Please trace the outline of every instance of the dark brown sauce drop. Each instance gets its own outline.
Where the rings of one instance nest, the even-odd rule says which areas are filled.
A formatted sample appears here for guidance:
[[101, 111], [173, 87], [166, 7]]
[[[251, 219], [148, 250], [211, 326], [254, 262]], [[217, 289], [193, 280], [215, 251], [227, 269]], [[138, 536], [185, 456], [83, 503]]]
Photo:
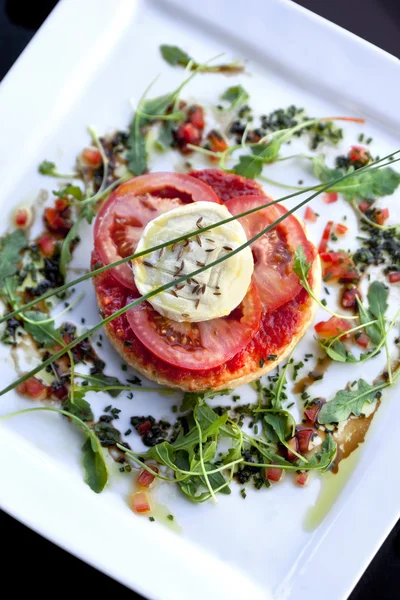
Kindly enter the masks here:
[[319, 359], [316, 365], [312, 371], [306, 376], [296, 382], [293, 388], [293, 393], [302, 393], [310, 386], [316, 381], [320, 380], [333, 360], [327, 356], [322, 359]]
[[342, 431], [334, 436], [337, 443], [337, 454], [332, 472], [337, 474], [339, 462], [347, 457], [359, 447], [365, 440], [366, 435], [373, 419], [381, 403], [378, 400], [376, 408], [368, 417], [362, 416], [349, 420], [346, 424]]

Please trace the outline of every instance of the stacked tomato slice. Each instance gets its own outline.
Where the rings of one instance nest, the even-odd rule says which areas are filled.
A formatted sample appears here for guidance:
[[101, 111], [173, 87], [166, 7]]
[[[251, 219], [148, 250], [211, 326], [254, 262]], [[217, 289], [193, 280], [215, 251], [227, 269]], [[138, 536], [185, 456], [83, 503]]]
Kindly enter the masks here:
[[[301, 291], [301, 285], [293, 270], [293, 256], [297, 246], [302, 245], [309, 261], [314, 259], [314, 247], [308, 242], [301, 224], [279, 204], [272, 205], [239, 219], [249, 239], [280, 219], [278, 224], [251, 245], [255, 266], [253, 280], [242, 303], [228, 316], [200, 323], [178, 323], [159, 314], [146, 302], [127, 312], [128, 322], [134, 334], [147, 349], [164, 362], [184, 369], [195, 370], [206, 370], [222, 365], [246, 347], [260, 331], [263, 317], [290, 301]], [[268, 199], [256, 183], [242, 177], [211, 169], [202, 171], [195, 171], [188, 175], [169, 173], [154, 173], [134, 178], [117, 188], [102, 207], [96, 219], [94, 234], [96, 253], [105, 265], [134, 253], [144, 228], [152, 219], [184, 203], [202, 201], [225, 203], [229, 211], [235, 215], [267, 203]], [[115, 284], [129, 290], [129, 300], [139, 296], [129, 262], [111, 269]]]

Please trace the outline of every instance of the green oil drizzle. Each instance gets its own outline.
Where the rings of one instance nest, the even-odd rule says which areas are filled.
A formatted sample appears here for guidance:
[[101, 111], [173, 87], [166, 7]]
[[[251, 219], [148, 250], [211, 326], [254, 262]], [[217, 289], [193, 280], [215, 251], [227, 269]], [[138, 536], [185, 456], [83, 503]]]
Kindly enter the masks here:
[[321, 475], [321, 487], [315, 504], [308, 510], [304, 520], [303, 526], [306, 531], [313, 531], [321, 524], [339, 497], [357, 464], [360, 457], [360, 448], [357, 448], [350, 456], [340, 462], [337, 473], [328, 472]]

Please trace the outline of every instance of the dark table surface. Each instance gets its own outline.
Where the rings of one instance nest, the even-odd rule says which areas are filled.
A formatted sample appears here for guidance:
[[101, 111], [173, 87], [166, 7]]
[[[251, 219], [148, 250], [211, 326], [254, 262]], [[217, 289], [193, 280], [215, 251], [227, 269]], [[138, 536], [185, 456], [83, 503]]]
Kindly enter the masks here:
[[[0, 530], [5, 550], [2, 566], [3, 589], [8, 584], [14, 585], [21, 596], [39, 592], [45, 598], [58, 592], [59, 586], [55, 587], [56, 578], [59, 585], [62, 576], [62, 590], [65, 595], [75, 596], [77, 589], [82, 596], [88, 593], [100, 597], [117, 597], [121, 600], [127, 598], [141, 600], [139, 596], [41, 537], [4, 513], [0, 511]], [[297, 0], [299, 4], [325, 17], [399, 57], [400, 53], [400, 0]], [[41, 24], [55, 4], [56, 0], [37, 0], [29, 3], [24, 0], [0, 0], [0, 80], [2, 79]], [[349, 600], [394, 600], [400, 597], [400, 521], [395, 527], [360, 581]], [[29, 489], [25, 500], [29, 503]], [[333, 557], [326, 559], [334, 561]]]

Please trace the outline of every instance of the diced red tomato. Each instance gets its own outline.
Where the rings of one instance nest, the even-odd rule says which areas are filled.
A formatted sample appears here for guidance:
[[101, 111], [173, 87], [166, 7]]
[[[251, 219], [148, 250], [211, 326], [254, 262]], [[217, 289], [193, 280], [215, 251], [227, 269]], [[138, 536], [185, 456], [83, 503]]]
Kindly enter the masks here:
[[148, 420], [146, 420], [137, 427], [138, 434], [142, 436], [149, 432], [152, 426], [151, 422]]
[[365, 201], [361, 201], [358, 206], [361, 212], [366, 213], [368, 209], [372, 206], [371, 205], [369, 202]]
[[313, 423], [317, 422], [318, 414], [321, 409], [321, 408], [325, 402], [326, 401], [321, 399], [315, 401], [311, 404], [306, 407], [304, 411], [304, 415], [306, 419], [312, 423]]
[[100, 152], [98, 149], [91, 147], [85, 147], [81, 154], [81, 159], [84, 164], [93, 168], [99, 167], [102, 163], [102, 157]]
[[40, 380], [35, 377], [31, 377], [24, 382], [17, 386], [17, 391], [21, 394], [27, 396], [36, 400], [44, 400], [47, 396], [47, 387]]
[[328, 339], [339, 335], [346, 332], [352, 327], [348, 320], [343, 319], [338, 317], [332, 316], [329, 320], [320, 322], [315, 325], [314, 328], [316, 332], [321, 339]]
[[145, 492], [134, 492], [131, 497], [131, 506], [134, 512], [139, 513], [139, 514], [149, 512], [151, 508], [148, 496]]
[[356, 308], [358, 304], [357, 302], [357, 298], [362, 299], [362, 295], [360, 289], [356, 287], [352, 287], [354, 288], [344, 290], [342, 295], [341, 304], [343, 308], [347, 308], [352, 309]]
[[66, 234], [70, 229], [72, 227], [72, 223], [69, 218], [69, 207], [68, 203], [65, 199], [59, 198], [55, 202], [55, 206], [46, 208], [44, 212], [44, 218], [47, 225], [50, 230], [56, 233], [62, 234]]
[[201, 141], [201, 131], [191, 123], [184, 123], [180, 125], [176, 133], [176, 138], [185, 145], [188, 144], [198, 145]]
[[376, 223], [380, 225], [383, 225], [385, 221], [389, 218], [389, 210], [388, 208], [384, 208], [384, 209], [377, 210], [375, 216]]
[[390, 283], [396, 283], [400, 282], [400, 272], [392, 272], [388, 274], [388, 279]]
[[15, 225], [20, 228], [24, 228], [29, 226], [31, 224], [32, 220], [32, 214], [30, 210], [28, 209], [18, 209], [15, 214], [14, 219]]
[[355, 340], [357, 344], [363, 348], [367, 348], [369, 344], [370, 340], [369, 336], [364, 332], [362, 332], [360, 333], [355, 335]]
[[361, 278], [356, 268], [350, 255], [345, 252], [323, 252], [321, 255], [324, 265], [322, 274], [324, 281], [339, 279], [346, 283], [357, 281]]
[[323, 197], [324, 202], [328, 204], [336, 202], [338, 199], [338, 193], [336, 192], [327, 192], [329, 193], [325, 193]]
[[[151, 486], [155, 479], [155, 475], [149, 472], [145, 469], [141, 469], [138, 476], [137, 481], [137, 482], [140, 486], [145, 487], [147, 488]], [[157, 467], [153, 465], [149, 465], [150, 468], [156, 473], [158, 473], [158, 469]]]
[[305, 211], [304, 218], [305, 220], [313, 223], [316, 222], [318, 216], [313, 209], [309, 206], [307, 206]]
[[288, 461], [294, 462], [298, 458], [294, 452], [299, 452], [299, 450], [298, 441], [296, 437], [294, 437], [289, 440], [288, 444], [289, 448], [286, 449], [287, 457]]
[[341, 223], [340, 223], [335, 226], [335, 230], [336, 234], [340, 235], [344, 235], [347, 233], [348, 229], [349, 228], [345, 225]]
[[295, 477], [295, 481], [298, 485], [303, 486], [304, 486], [308, 483], [309, 479], [309, 473], [307, 472], [303, 472], [301, 473], [297, 473]]
[[327, 252], [327, 248], [331, 231], [333, 226], [333, 221], [328, 221], [328, 222], [324, 230], [320, 244], [318, 249], [319, 253]]
[[342, 252], [326, 251], [320, 253], [320, 257], [323, 262], [326, 263], [338, 264], [339, 262], [343, 261], [344, 257], [344, 253]]
[[266, 476], [267, 481], [278, 482], [282, 479], [283, 475], [283, 469], [275, 467], [270, 467], [266, 469], [265, 477]]
[[[211, 130], [207, 136], [207, 139], [209, 143], [211, 151], [216, 152], [224, 152], [228, 148], [228, 144], [221, 134], [215, 130]], [[212, 157], [213, 161], [215, 159]]]
[[196, 129], [203, 130], [205, 125], [204, 114], [203, 108], [198, 105], [192, 105], [188, 110], [188, 120]]
[[307, 453], [310, 449], [310, 444], [316, 433], [315, 429], [309, 427], [297, 426], [296, 429], [296, 436], [300, 453], [302, 454]]
[[44, 256], [49, 257], [53, 255], [55, 250], [56, 242], [56, 240], [52, 237], [46, 234], [43, 234], [37, 241], [37, 243], [41, 251]]
[[369, 163], [371, 156], [367, 148], [360, 146], [351, 146], [349, 153], [349, 158], [351, 162], [356, 163], [360, 163], [361, 165], [365, 165]]

